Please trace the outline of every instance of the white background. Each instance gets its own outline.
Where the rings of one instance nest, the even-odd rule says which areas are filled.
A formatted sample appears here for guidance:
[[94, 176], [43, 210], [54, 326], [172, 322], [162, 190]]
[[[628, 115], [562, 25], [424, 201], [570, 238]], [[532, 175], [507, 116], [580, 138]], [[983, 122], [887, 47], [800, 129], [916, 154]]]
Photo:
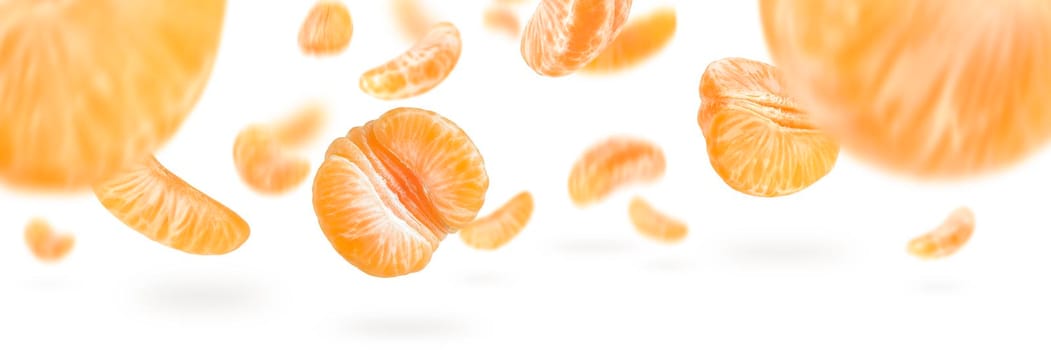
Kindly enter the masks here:
[[[157, 156], [172, 171], [241, 214], [252, 226], [252, 237], [235, 253], [214, 257], [192, 256], [158, 245], [120, 224], [87, 193], [73, 197], [17, 195], [4, 189], [0, 197], [0, 269], [0, 349], [57, 348], [247, 348], [270, 345], [285, 349], [476, 348], [593, 348], [615, 346], [645, 349], [767, 349], [1048, 348], [1051, 310], [1049, 210], [1051, 153], [1044, 152], [1006, 173], [954, 184], [924, 183], [888, 176], [843, 154], [831, 174], [807, 190], [780, 199], [754, 198], [730, 190], [710, 168], [696, 118], [699, 78], [708, 62], [731, 55], [768, 61], [755, 1], [635, 1], [634, 15], [668, 2], [678, 7], [678, 34], [661, 55], [632, 72], [608, 77], [542, 78], [524, 65], [516, 41], [481, 27], [482, 1], [425, 1], [461, 29], [464, 48], [458, 67], [440, 87], [422, 96], [392, 103], [373, 99], [357, 89], [358, 75], [411, 46], [398, 33], [385, 1], [348, 0], [355, 26], [350, 48], [338, 57], [319, 59], [302, 56], [295, 37], [312, 1], [230, 1], [220, 54], [209, 88], [178, 134]], [[247, 123], [274, 120], [313, 97], [327, 102], [334, 113], [323, 138], [307, 151], [316, 166], [329, 140], [397, 105], [431, 109], [454, 120], [472, 137], [485, 158], [491, 182], [483, 215], [521, 190], [533, 191], [537, 208], [526, 230], [501, 250], [485, 253], [466, 248], [457, 235], [449, 236], [423, 272], [393, 279], [370, 278], [342, 260], [319, 231], [311, 206], [309, 183], [279, 198], [254, 194], [238, 180], [231, 159], [233, 137]], [[668, 161], [666, 177], [653, 185], [632, 187], [591, 208], [577, 209], [569, 201], [565, 184], [573, 161], [585, 148], [608, 135], [628, 133], [655, 141], [664, 148]], [[978, 228], [971, 242], [957, 255], [942, 261], [920, 261], [904, 253], [907, 240], [938, 225], [951, 210], [963, 204], [974, 208]], [[670, 246], [649, 241], [635, 232], [627, 218], [627, 200], [639, 193], [663, 210], [688, 222], [691, 233], [682, 244]], [[21, 237], [24, 224], [35, 215], [78, 237], [74, 251], [58, 265], [40, 264], [30, 255]], [[533, 7], [522, 7], [523, 22]]]

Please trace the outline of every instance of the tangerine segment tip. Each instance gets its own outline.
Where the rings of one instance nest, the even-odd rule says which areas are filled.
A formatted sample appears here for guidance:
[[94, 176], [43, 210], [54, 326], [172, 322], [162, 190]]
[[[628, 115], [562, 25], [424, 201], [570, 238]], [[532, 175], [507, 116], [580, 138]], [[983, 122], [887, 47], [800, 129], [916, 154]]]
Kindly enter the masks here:
[[126, 225], [150, 239], [169, 247], [191, 254], [210, 255], [226, 254], [238, 248], [248, 239], [250, 231], [248, 223], [233, 211], [189, 184], [168, 170], [151, 155], [142, 161], [128, 166], [115, 176], [95, 185], [94, 190], [97, 199], [111, 214]]
[[298, 37], [298, 43], [302, 52], [311, 55], [333, 55], [344, 51], [349, 45], [353, 32], [353, 22], [349, 11], [344, 3], [338, 0], [323, 0], [315, 3], [310, 10], [301, 27]]
[[960, 207], [952, 212], [941, 225], [925, 234], [911, 240], [907, 247], [908, 252], [912, 255], [922, 259], [936, 259], [951, 256], [961, 249], [969, 240], [973, 234], [975, 223], [974, 213], [968, 207]]
[[521, 39], [520, 52], [526, 64], [537, 73], [543, 76], [556, 77], [569, 75], [583, 67], [596, 57], [617, 37], [628, 17], [632, 0], [542, 0], [526, 25]]
[[362, 91], [374, 97], [385, 100], [403, 99], [420, 95], [433, 89], [446, 79], [456, 66], [461, 52], [461, 40], [459, 30], [449, 22], [435, 24], [412, 48], [382, 65], [375, 67], [363, 73], [359, 80], [359, 86]]
[[66, 234], [57, 234], [46, 220], [39, 218], [33, 218], [26, 224], [24, 235], [24, 239], [31, 253], [39, 260], [45, 262], [57, 262], [67, 256], [72, 249], [75, 243], [75, 239], [72, 235]]
[[534, 202], [531, 193], [527, 191], [523, 191], [515, 196], [502, 206], [486, 216], [478, 219], [465, 226], [459, 233], [460, 237], [465, 244], [473, 248], [483, 250], [495, 250], [507, 244], [523, 230], [528, 222], [534, 209]]
[[574, 164], [569, 177], [568, 186], [570, 198], [578, 206], [585, 206], [601, 201], [617, 190], [628, 185], [655, 181], [664, 175], [666, 164], [663, 150], [655, 144], [643, 139], [627, 136], [614, 136], [593, 144]]
[[659, 211], [647, 201], [641, 197], [635, 195], [632, 199], [629, 205], [629, 216], [635, 228], [645, 236], [655, 240], [670, 243], [675, 243], [683, 240], [686, 236], [688, 231], [685, 223], [679, 220], [673, 218]]
[[616, 38], [597, 56], [581, 69], [582, 72], [597, 74], [611, 73], [630, 69], [639, 65], [656, 55], [668, 45], [676, 32], [677, 22], [675, 7], [661, 7], [643, 16], [630, 20]]

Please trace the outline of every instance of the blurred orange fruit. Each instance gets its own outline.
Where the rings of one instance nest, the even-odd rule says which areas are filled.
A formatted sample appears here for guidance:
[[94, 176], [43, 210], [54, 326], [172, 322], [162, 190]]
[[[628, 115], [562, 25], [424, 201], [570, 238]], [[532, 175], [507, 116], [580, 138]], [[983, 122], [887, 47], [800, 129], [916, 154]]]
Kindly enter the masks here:
[[420, 271], [429, 263], [432, 254], [446, 235], [458, 230], [473, 220], [484, 201], [489, 182], [481, 154], [467, 135], [453, 122], [431, 111], [413, 108], [395, 108], [363, 126], [352, 128], [345, 137], [336, 138], [328, 148], [325, 159], [315, 175], [313, 190], [313, 206], [321, 229], [336, 251], [348, 262], [367, 274], [379, 277], [393, 277]]
[[675, 243], [684, 239], [687, 234], [687, 226], [683, 222], [668, 216], [659, 211], [647, 201], [641, 197], [635, 195], [629, 205], [629, 216], [635, 228], [645, 236], [655, 240], [667, 243]]
[[975, 219], [974, 214], [968, 207], [960, 207], [953, 211], [940, 226], [910, 241], [907, 248], [911, 255], [924, 259], [944, 258], [954, 254], [968, 242], [972, 235], [975, 228]]
[[627, 136], [613, 136], [596, 143], [586, 150], [575, 163], [569, 177], [568, 186], [570, 198], [578, 206], [582, 207], [601, 201], [621, 187], [635, 183], [652, 182], [664, 175], [666, 164], [663, 152], [658, 146], [646, 140]]
[[425, 36], [438, 21], [434, 19], [432, 13], [417, 0], [390, 0], [391, 8], [394, 14], [394, 18], [402, 33], [403, 37], [413, 42], [418, 41]]
[[676, 31], [677, 21], [676, 10], [672, 7], [661, 7], [646, 15], [630, 20], [619, 34], [600, 54], [581, 69], [582, 72], [597, 74], [609, 73], [626, 70], [637, 66], [658, 53], [670, 42]]
[[141, 162], [130, 165], [115, 176], [96, 185], [94, 191], [98, 200], [112, 215], [134, 230], [161, 244], [187, 253], [205, 255], [215, 255], [228, 253], [238, 248], [249, 238], [250, 226], [237, 214], [214, 199], [201, 192], [168, 170], [151, 155]]
[[527, 65], [537, 73], [544, 76], [556, 77], [568, 75], [580, 69], [596, 57], [617, 37], [628, 17], [632, 0], [542, 0], [526, 25], [521, 40], [520, 51]]
[[239, 133], [234, 142], [233, 157], [235, 167], [243, 182], [258, 193], [269, 194], [280, 194], [292, 190], [306, 179], [310, 172], [310, 161], [305, 157], [294, 154], [294, 150], [314, 138], [322, 127], [326, 113], [320, 104], [310, 103], [285, 119], [271, 124], [253, 124], [248, 126]]
[[40, 218], [34, 218], [29, 221], [25, 229], [24, 236], [25, 241], [29, 249], [38, 260], [46, 262], [56, 262], [64, 258], [73, 248], [75, 241], [74, 236], [67, 234], [57, 234], [53, 229], [48, 222]]
[[445, 80], [455, 67], [459, 59], [461, 51], [461, 35], [455, 26], [447, 22], [443, 22], [436, 25], [410, 49], [384, 64], [367, 71], [360, 77], [359, 86], [363, 92], [375, 97], [386, 100], [402, 99], [416, 96], [428, 92]]
[[961, 179], [992, 172], [1019, 162], [1046, 144], [1051, 135], [1051, 2], [1019, 0], [1003, 1], [817, 0], [761, 0], [760, 6], [765, 35], [773, 61], [782, 69], [795, 97], [811, 112], [816, 123], [843, 144], [844, 148], [863, 160], [888, 171], [918, 179]]
[[470, 247], [483, 250], [495, 250], [507, 244], [523, 230], [528, 222], [534, 209], [534, 202], [531, 193], [527, 191], [523, 191], [512, 198], [505, 204], [488, 215], [477, 219], [460, 230], [459, 234], [464, 243]]
[[194, 105], [208, 81], [219, 44], [226, 2], [222, 0], [156, 0], [152, 1], [0, 1], [0, 75], [0, 181], [12, 187], [34, 191], [81, 191], [119, 170], [126, 163], [136, 161], [160, 148], [177, 130]]
[[483, 23], [485, 27], [495, 31], [504, 33], [512, 37], [518, 37], [521, 25], [518, 17], [513, 8], [506, 5], [501, 5], [497, 4], [486, 8], [483, 14]]
[[302, 52], [312, 55], [331, 55], [340, 53], [348, 47], [353, 33], [353, 25], [351, 15], [345, 4], [339, 0], [319, 0], [312, 7], [302, 25], [298, 37], [298, 43]]
[[776, 68], [761, 62], [740, 58], [728, 58], [712, 62], [702, 75], [701, 84], [702, 107], [698, 115], [698, 122], [706, 139], [710, 163], [725, 183], [737, 191], [754, 196], [771, 197], [791, 194], [808, 187], [826, 175], [835, 164], [839, 150], [837, 143], [812, 125], [807, 114], [785, 92], [782, 79]]

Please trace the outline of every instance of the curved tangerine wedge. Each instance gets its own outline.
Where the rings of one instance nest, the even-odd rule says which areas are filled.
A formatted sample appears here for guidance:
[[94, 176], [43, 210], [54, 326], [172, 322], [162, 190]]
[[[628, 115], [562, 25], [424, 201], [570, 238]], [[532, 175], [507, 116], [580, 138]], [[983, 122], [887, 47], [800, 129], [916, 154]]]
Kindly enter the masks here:
[[248, 223], [230, 209], [190, 185], [164, 167], [152, 155], [142, 162], [129, 166], [113, 177], [94, 186], [95, 196], [109, 212], [126, 225], [156, 242], [187, 253], [205, 255], [225, 254], [238, 248], [248, 239], [250, 231]]
[[46, 262], [56, 262], [64, 258], [73, 248], [75, 241], [74, 236], [67, 234], [56, 234], [50, 224], [42, 218], [34, 218], [29, 221], [25, 229], [24, 236], [25, 241], [29, 249], [38, 260]]
[[326, 151], [326, 159], [316, 173], [313, 189], [313, 205], [321, 229], [337, 252], [352, 265], [367, 274], [379, 277], [394, 277], [419, 271], [427, 265], [433, 252], [448, 233], [455, 232], [474, 219], [483, 203], [488, 184], [483, 159], [469, 137], [451, 121], [431, 111], [412, 108], [396, 108], [360, 127], [352, 128], [345, 137], [337, 138]]
[[435, 24], [440, 23], [433, 16], [430, 11], [417, 0], [390, 0], [391, 8], [393, 12], [395, 21], [398, 25], [400, 30], [405, 38], [414, 42], [419, 40], [425, 36]]
[[666, 164], [663, 152], [658, 146], [646, 140], [625, 136], [614, 136], [594, 144], [576, 161], [569, 177], [569, 194], [572, 201], [578, 206], [586, 206], [604, 199], [619, 188], [635, 183], [652, 182], [664, 175]]
[[939, 227], [910, 241], [907, 249], [910, 254], [923, 259], [934, 259], [947, 257], [954, 254], [968, 242], [972, 235], [975, 228], [975, 221], [974, 214], [968, 207], [960, 207], [953, 211]]
[[375, 97], [386, 100], [403, 99], [423, 94], [431, 90], [441, 83], [455, 68], [461, 53], [461, 41], [459, 31], [452, 23], [442, 22], [432, 27], [426, 36], [419, 40], [412, 48], [384, 64], [367, 71], [360, 77], [359, 86], [363, 92]]
[[668, 243], [675, 243], [684, 239], [688, 232], [686, 224], [659, 211], [648, 202], [641, 197], [637, 196], [631, 200], [629, 207], [629, 216], [635, 228], [644, 235], [652, 239]]
[[340, 53], [348, 47], [353, 33], [353, 23], [350, 13], [345, 4], [338, 0], [319, 0], [310, 10], [301, 27], [298, 37], [298, 43], [302, 52], [312, 55], [331, 55]]
[[527, 190], [518, 194], [502, 206], [488, 215], [472, 222], [463, 228], [459, 234], [464, 243], [472, 248], [484, 250], [495, 250], [508, 243], [524, 229], [532, 214], [534, 207], [533, 197]]
[[309, 160], [305, 157], [294, 154], [293, 150], [314, 139], [324, 123], [324, 109], [318, 104], [309, 104], [289, 117], [271, 125], [254, 124], [248, 126], [239, 133], [234, 143], [233, 156], [235, 167], [243, 182], [257, 192], [267, 194], [280, 194], [292, 190], [306, 179], [310, 172]]
[[861, 159], [890, 172], [918, 179], [962, 179], [998, 171], [1021, 161], [1046, 145], [1051, 134], [1051, 1], [1025, 1], [793, 0], [764, 0], [759, 2], [765, 36], [772, 59], [783, 71], [787, 81], [803, 105], [813, 113], [814, 121]]
[[483, 24], [489, 29], [506, 34], [512, 37], [518, 37], [521, 25], [518, 17], [514, 10], [507, 5], [502, 5], [498, 4], [486, 8], [483, 14]]
[[701, 89], [703, 104], [697, 120], [705, 136], [710, 163], [724, 182], [737, 191], [754, 196], [771, 197], [795, 193], [815, 183], [832, 169], [838, 156], [838, 145], [832, 138], [819, 131], [810, 123], [807, 115], [786, 95], [779, 75], [775, 68], [764, 63], [741, 58], [729, 58], [710, 63], [702, 78]]
[[619, 34], [628, 17], [632, 0], [542, 0], [526, 25], [521, 40], [520, 51], [527, 65], [537, 73], [544, 76], [556, 77], [568, 75], [582, 68], [601, 53]]
[[676, 32], [677, 20], [675, 8], [663, 6], [646, 15], [629, 21], [613, 42], [608, 45], [605, 50], [581, 69], [582, 72], [597, 74], [611, 73], [630, 69], [641, 64], [661, 51], [671, 40]]
[[224, 0], [177, 0], [131, 1], [102, 0], [97, 1], [0, 1], [0, 86], [0, 180], [14, 187], [36, 191], [81, 191], [117, 171], [125, 164], [149, 155], [172, 136], [192, 109], [209, 78], [219, 43], [225, 8]]

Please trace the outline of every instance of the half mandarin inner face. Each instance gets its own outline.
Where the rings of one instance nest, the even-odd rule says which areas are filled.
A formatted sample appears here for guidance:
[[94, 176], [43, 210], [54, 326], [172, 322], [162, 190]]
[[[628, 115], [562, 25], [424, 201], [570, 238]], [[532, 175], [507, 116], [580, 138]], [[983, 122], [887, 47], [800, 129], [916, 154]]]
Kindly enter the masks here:
[[365, 273], [380, 277], [394, 277], [419, 271], [427, 265], [432, 254], [446, 235], [456, 231], [474, 219], [482, 205], [488, 185], [483, 159], [471, 140], [457, 125], [433, 112], [414, 108], [396, 108], [360, 127], [352, 128], [346, 136], [333, 141], [315, 178], [313, 191], [315, 212], [322, 230], [336, 251], [350, 263]]

